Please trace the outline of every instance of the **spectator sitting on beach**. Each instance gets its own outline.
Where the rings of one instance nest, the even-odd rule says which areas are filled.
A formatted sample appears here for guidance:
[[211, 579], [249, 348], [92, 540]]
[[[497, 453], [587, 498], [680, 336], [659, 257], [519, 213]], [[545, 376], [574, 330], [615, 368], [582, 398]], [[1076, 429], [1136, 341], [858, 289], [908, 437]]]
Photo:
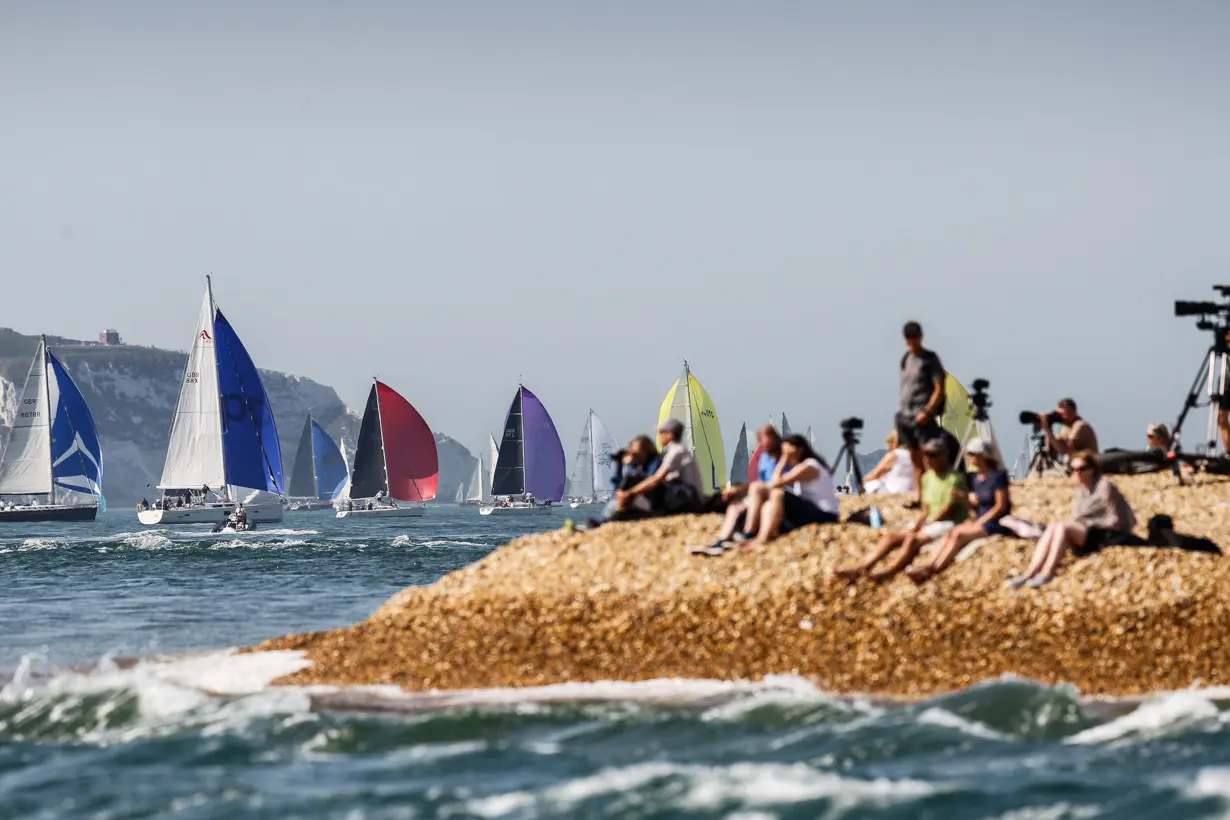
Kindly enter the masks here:
[[1066, 458], [1079, 451], [1098, 452], [1098, 439], [1091, 425], [1078, 414], [1076, 402], [1070, 398], [1063, 398], [1057, 404], [1056, 412], [1062, 425], [1058, 435], [1053, 435], [1045, 414], [1039, 414], [1039, 422], [1045, 438], [1046, 447], [1052, 454]]
[[780, 534], [814, 523], [832, 523], [837, 521], [839, 508], [831, 470], [823, 458], [816, 453], [803, 435], [792, 435], [782, 441], [781, 455], [768, 482], [752, 482], [746, 500], [733, 503], [727, 508], [726, 517], [717, 539], [713, 544], [692, 549], [693, 553], [717, 555], [735, 544], [746, 542], [755, 537], [753, 545], [763, 545]]
[[[922, 477], [921, 490], [923, 509], [911, 529], [889, 531], [866, 558], [857, 565], [839, 570], [838, 574], [851, 580], [861, 576], [879, 581], [888, 579], [908, 566], [925, 543], [944, 535], [967, 518], [967, 491], [964, 475], [951, 469], [946, 447], [940, 439], [933, 439], [924, 446], [924, 455], [928, 468]], [[888, 567], [872, 573], [872, 568], [900, 545], [901, 553]]]
[[725, 513], [731, 505], [744, 500], [756, 484], [764, 484], [771, 480], [781, 455], [782, 439], [776, 428], [771, 423], [757, 430], [758, 445], [757, 450], [758, 454], [755, 469], [756, 478], [748, 483], [735, 483], [721, 490], [705, 503], [705, 512]]
[[649, 436], [639, 435], [632, 439], [624, 450], [613, 453], [614, 459], [612, 481], [613, 496], [606, 504], [600, 517], [589, 519], [588, 525], [592, 528], [611, 520], [632, 520], [649, 516], [652, 510], [649, 498], [645, 495], [636, 498], [620, 513], [617, 495], [620, 490], [625, 490], [635, 486], [658, 469], [660, 455]]
[[911, 492], [915, 489], [914, 466], [909, 449], [899, 446], [899, 438], [895, 429], [888, 433], [885, 440], [888, 451], [875, 468], [866, 475], [864, 482], [864, 492], [868, 494], [899, 494]]
[[648, 496], [653, 515], [669, 515], [698, 512], [702, 509], [704, 498], [699, 469], [692, 453], [682, 445], [683, 424], [675, 419], [668, 419], [658, 430], [663, 445], [660, 463], [656, 471], [630, 488], [620, 490], [616, 493], [617, 517], [630, 509], [633, 501], [639, 496]]
[[1147, 428], [1146, 439], [1147, 443], [1146, 452], [1153, 454], [1164, 454], [1169, 451], [1170, 441], [1170, 434], [1167, 425], [1158, 421]]
[[920, 323], [910, 320], [902, 327], [907, 350], [900, 363], [900, 404], [896, 419], [896, 428], [901, 446], [908, 450], [914, 467], [915, 488], [919, 488], [920, 495], [914, 502], [921, 505], [921, 477], [924, 467], [922, 448], [928, 441], [940, 438], [941, 434], [937, 418], [944, 408], [946, 372], [937, 354], [923, 347], [923, 333]]
[[1132, 509], [1118, 488], [1102, 475], [1099, 457], [1091, 451], [1078, 451], [1069, 460], [1073, 478], [1080, 484], [1071, 519], [1050, 523], [1039, 541], [1029, 566], [1025, 572], [1010, 579], [1007, 584], [1015, 589], [1023, 586], [1038, 587], [1052, 580], [1059, 563], [1070, 549], [1078, 558], [1094, 553], [1107, 546], [1122, 545], [1138, 545], [1145, 542], [1132, 532], [1136, 522]]
[[992, 449], [981, 438], [973, 438], [967, 443], [966, 454], [974, 470], [970, 503], [977, 506], [977, 518], [961, 524], [948, 532], [928, 562], [907, 572], [914, 582], [922, 582], [941, 572], [949, 566], [963, 547], [974, 540], [996, 534], [1015, 537], [1015, 533], [1004, 527], [1000, 521], [1011, 512], [1008, 474], [995, 459]]

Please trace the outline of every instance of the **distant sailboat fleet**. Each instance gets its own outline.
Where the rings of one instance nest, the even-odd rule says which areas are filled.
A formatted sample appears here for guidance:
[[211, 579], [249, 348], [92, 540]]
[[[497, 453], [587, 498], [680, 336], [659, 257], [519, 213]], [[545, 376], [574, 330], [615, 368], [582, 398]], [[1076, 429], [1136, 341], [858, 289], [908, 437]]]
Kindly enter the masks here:
[[[289, 485], [284, 485], [283, 464], [275, 417], [259, 372], [237, 333], [216, 303], [209, 276], [181, 385], [156, 500], [138, 505], [138, 521], [147, 526], [206, 524], [243, 528], [282, 521], [284, 511], [334, 509], [338, 518], [411, 518], [423, 516], [426, 503], [436, 498], [439, 482], [439, 458], [432, 428], [407, 399], [383, 381], [372, 380], [352, 462], [309, 411], [300, 434]], [[90, 409], [64, 365], [51, 353], [44, 337], [38, 344], [0, 460], [0, 521], [88, 521], [105, 505], [102, 494], [103, 454]], [[616, 440], [592, 408], [587, 415], [570, 476], [557, 428], [541, 399], [520, 384], [508, 408], [500, 441], [491, 435], [468, 480], [456, 488], [455, 504], [477, 507], [481, 515], [549, 514], [566, 499], [571, 508], [608, 502], [614, 493]], [[760, 452], [746, 424], [742, 424], [728, 475], [720, 425], [714, 403], [685, 361], [682, 374], [668, 391], [660, 407], [658, 424], [675, 418], [684, 425], [683, 445], [692, 451], [709, 492], [754, 478]], [[783, 413], [779, 430], [787, 436], [791, 428]]]

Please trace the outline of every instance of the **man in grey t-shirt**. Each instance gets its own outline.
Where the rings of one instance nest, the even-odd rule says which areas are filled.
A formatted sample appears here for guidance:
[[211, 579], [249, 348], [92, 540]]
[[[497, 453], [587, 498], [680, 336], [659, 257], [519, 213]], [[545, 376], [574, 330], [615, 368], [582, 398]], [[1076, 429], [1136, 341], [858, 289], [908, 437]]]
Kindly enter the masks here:
[[658, 430], [663, 446], [660, 465], [656, 472], [627, 490], [619, 490], [616, 495], [618, 510], [626, 509], [633, 499], [642, 495], [649, 495], [654, 512], [660, 515], [690, 512], [700, 512], [704, 497], [700, 474], [693, 453], [682, 445], [683, 424], [675, 419], [668, 419]]
[[937, 354], [923, 347], [923, 331], [918, 322], [910, 321], [902, 328], [907, 350], [900, 363], [900, 406], [895, 420], [900, 445], [909, 450], [914, 467], [915, 484], [921, 494], [921, 475], [923, 470], [922, 449], [929, 441], [941, 438], [942, 434], [937, 419], [944, 409], [946, 372]]

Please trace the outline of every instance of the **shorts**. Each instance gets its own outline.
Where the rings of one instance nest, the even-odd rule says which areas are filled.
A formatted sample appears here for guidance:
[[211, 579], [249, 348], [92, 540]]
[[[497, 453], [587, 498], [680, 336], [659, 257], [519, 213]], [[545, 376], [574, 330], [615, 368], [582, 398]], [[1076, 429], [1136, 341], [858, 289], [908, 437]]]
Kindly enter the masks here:
[[1226, 411], [1230, 411], [1230, 389], [1227, 389], [1226, 393], [1223, 393], [1218, 399], [1218, 404], [1219, 410]]
[[837, 523], [838, 516], [820, 508], [807, 499], [790, 492], [786, 492], [783, 499], [784, 511], [784, 517], [779, 532], [783, 534], [798, 528], [812, 524]]
[[896, 429], [900, 446], [912, 451], [918, 450], [931, 441], [937, 440], [942, 437], [940, 425], [933, 418], [924, 424], [918, 424], [913, 417], [898, 412], [896, 419]]
[[952, 521], [936, 521], [925, 524], [920, 532], [930, 540], [938, 539], [954, 528], [957, 525]]
[[1016, 533], [1001, 524], [999, 518], [997, 520], [986, 522], [981, 525], [984, 532], [987, 536], [1000, 535], [1016, 538]]
[[1072, 550], [1073, 554], [1077, 556], [1085, 556], [1098, 552], [1104, 548], [1114, 546], [1144, 546], [1148, 543], [1130, 531], [1112, 530], [1091, 527], [1087, 529], [1084, 545]]

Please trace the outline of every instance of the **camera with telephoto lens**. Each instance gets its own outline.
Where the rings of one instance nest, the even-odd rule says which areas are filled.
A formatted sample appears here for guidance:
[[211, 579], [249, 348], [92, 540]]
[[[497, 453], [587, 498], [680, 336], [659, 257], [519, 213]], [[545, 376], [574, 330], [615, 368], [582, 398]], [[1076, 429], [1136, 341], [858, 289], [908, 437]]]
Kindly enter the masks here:
[[610, 453], [609, 459], [610, 458], [612, 463], [622, 461], [628, 452], [626, 449], [619, 449]]
[[974, 391], [969, 400], [980, 414], [985, 414], [986, 410], [992, 405], [989, 396], [986, 392], [990, 386], [990, 382], [986, 379], [978, 378], [973, 381], [971, 385]]
[[1026, 425], [1039, 426], [1039, 416], [1043, 417], [1046, 426], [1050, 427], [1061, 422], [1061, 417], [1058, 411], [1052, 411], [1045, 413], [1041, 413], [1026, 410], [1020, 412], [1019, 419], [1021, 424]]
[[855, 417], [850, 417], [840, 422], [840, 427], [843, 432], [851, 432], [863, 429], [864, 425], [864, 421], [862, 419]]
[[1219, 346], [1224, 341], [1220, 338], [1230, 329], [1230, 285], [1216, 285], [1212, 288], [1224, 299], [1221, 303], [1203, 300], [1176, 300], [1174, 304], [1174, 316], [1179, 317], [1197, 316], [1196, 327], [1201, 330], [1215, 331], [1219, 337]]

